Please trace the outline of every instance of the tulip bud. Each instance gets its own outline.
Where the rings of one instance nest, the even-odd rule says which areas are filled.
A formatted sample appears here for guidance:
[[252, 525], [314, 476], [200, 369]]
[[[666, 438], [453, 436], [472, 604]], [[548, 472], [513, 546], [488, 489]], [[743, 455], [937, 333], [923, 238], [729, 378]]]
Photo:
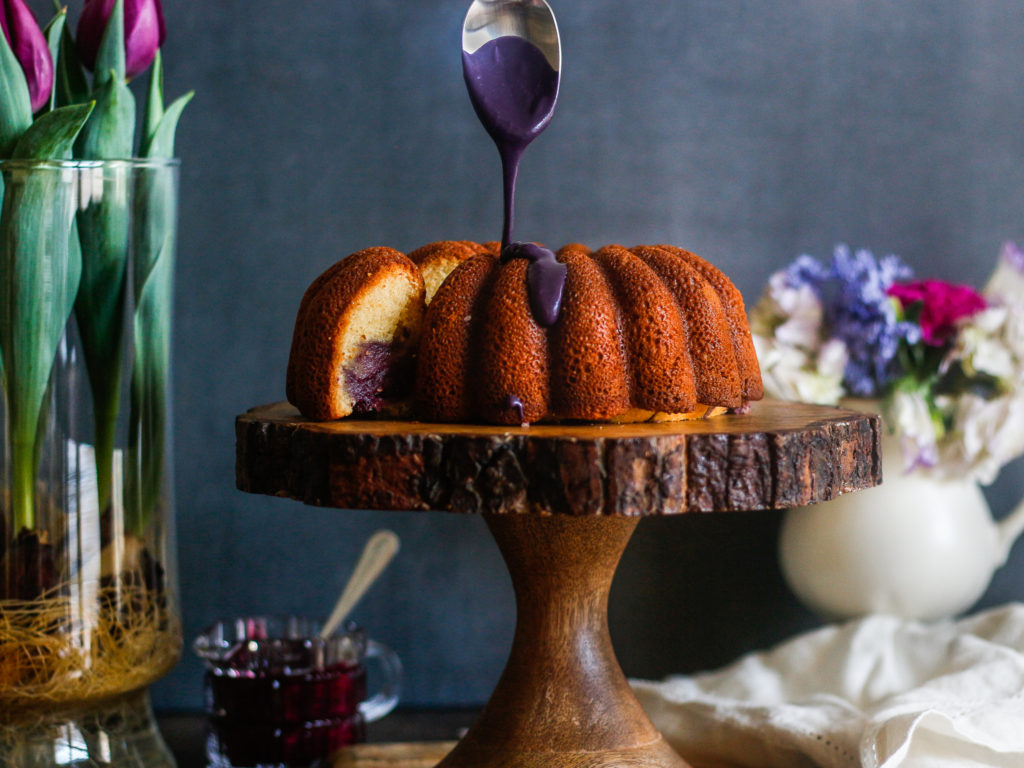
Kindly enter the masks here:
[[[143, 73], [151, 64], [157, 51], [164, 42], [166, 32], [160, 0], [124, 0], [124, 21], [126, 77], [131, 78]], [[79, 55], [83, 64], [90, 70], [94, 68], [97, 56], [115, 0], [86, 0], [78, 24], [76, 37]]]
[[46, 104], [52, 91], [54, 80], [54, 66], [47, 42], [32, 13], [22, 0], [2, 0], [2, 10], [0, 10], [0, 25], [9, 44], [24, 71], [29, 91], [31, 106], [33, 113]]

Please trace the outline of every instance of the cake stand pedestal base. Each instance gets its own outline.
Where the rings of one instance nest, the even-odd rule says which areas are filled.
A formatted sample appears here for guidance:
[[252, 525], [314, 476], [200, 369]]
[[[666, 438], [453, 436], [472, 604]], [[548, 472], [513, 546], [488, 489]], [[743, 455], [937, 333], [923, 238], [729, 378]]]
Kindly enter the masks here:
[[608, 596], [615, 569], [639, 518], [489, 515], [485, 518], [508, 566], [516, 595], [517, 624], [511, 653], [499, 683], [476, 723], [438, 768], [563, 768], [602, 768], [614, 766], [684, 768], [688, 765], [670, 748], [647, 717], [632, 692], [614, 654], [607, 625]]

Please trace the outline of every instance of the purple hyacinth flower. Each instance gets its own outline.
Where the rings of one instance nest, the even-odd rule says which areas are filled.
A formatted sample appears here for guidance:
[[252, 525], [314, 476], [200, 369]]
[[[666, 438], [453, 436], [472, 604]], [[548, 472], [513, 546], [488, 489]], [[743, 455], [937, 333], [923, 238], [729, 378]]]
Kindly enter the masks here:
[[0, 23], [4, 34], [23, 70], [27, 81], [32, 111], [38, 110], [47, 103], [52, 91], [54, 80], [54, 66], [46, 40], [32, 13], [22, 0], [2, 0], [2, 12], [0, 12]]
[[795, 288], [806, 286], [813, 290], [822, 304], [824, 329], [828, 338], [841, 340], [848, 355], [843, 382], [848, 393], [863, 397], [879, 396], [899, 374], [898, 352], [902, 341], [913, 344], [920, 340], [920, 329], [917, 325], [898, 319], [896, 305], [887, 292], [894, 281], [912, 278], [912, 271], [894, 255], [877, 259], [867, 250], [852, 251], [844, 245], [836, 246], [831, 262], [826, 265], [807, 255], [799, 256], [784, 272], [787, 285]]
[[[124, 25], [125, 33], [126, 77], [132, 78], [144, 72], [151, 64], [158, 50], [166, 38], [166, 29], [160, 0], [124, 0]], [[97, 56], [115, 0], [86, 0], [77, 26], [77, 46], [82, 63], [90, 70], [94, 69]]]
[[912, 270], [897, 257], [892, 255], [877, 259], [867, 250], [850, 251], [848, 247], [841, 245], [835, 249], [830, 267], [831, 275], [823, 290], [826, 320], [833, 337], [841, 339], [846, 343], [849, 355], [843, 383], [852, 394], [863, 397], [877, 397], [899, 374], [898, 353], [901, 340], [913, 344], [920, 340], [920, 328], [915, 324], [898, 319], [895, 302], [888, 296], [888, 289], [897, 280], [906, 280], [912, 278]]

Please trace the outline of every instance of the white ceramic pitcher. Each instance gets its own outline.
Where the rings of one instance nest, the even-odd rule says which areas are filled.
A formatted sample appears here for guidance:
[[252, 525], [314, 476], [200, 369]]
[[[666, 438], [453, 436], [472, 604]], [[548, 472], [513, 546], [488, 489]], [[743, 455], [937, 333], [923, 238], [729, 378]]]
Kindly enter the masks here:
[[[883, 485], [841, 497], [829, 502], [786, 511], [779, 540], [780, 564], [788, 585], [803, 603], [826, 618], [846, 618], [876, 612], [926, 620], [956, 615], [972, 606], [985, 591], [995, 570], [1004, 564], [1015, 539], [1024, 531], [1024, 500], [1003, 521], [995, 522], [979, 486], [971, 480], [936, 480], [917, 473], [904, 474], [898, 437], [882, 428]], [[878, 410], [876, 406], [860, 405], [865, 410]]]

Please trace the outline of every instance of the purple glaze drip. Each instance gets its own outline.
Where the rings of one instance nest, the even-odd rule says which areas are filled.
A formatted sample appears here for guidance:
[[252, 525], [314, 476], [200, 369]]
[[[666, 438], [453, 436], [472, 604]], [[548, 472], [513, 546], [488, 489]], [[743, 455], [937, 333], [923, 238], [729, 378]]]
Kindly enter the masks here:
[[527, 271], [527, 284], [532, 315], [538, 324], [545, 327], [553, 326], [557, 322], [563, 298], [567, 269], [565, 264], [558, 262], [553, 252], [535, 243], [514, 242], [501, 250], [501, 261], [505, 262], [514, 258], [527, 258], [530, 262]]
[[509, 394], [506, 400], [506, 407], [515, 410], [517, 414], [517, 419], [521, 425], [525, 423], [524, 406], [520, 398], [514, 394]]
[[519, 161], [527, 145], [541, 133], [550, 121], [557, 99], [560, 75], [550, 64], [540, 49], [526, 39], [516, 36], [502, 36], [489, 41], [472, 53], [463, 52], [464, 77], [475, 112], [497, 146], [502, 161], [504, 190], [504, 219], [502, 246], [510, 244], [514, 213], [514, 193]]

